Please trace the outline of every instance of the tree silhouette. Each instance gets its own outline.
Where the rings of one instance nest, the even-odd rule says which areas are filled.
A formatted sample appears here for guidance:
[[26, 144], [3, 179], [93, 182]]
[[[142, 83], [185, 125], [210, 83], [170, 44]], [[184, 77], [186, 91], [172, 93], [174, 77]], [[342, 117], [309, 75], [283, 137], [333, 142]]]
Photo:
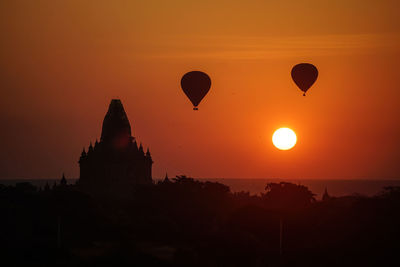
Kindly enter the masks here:
[[316, 201], [313, 193], [305, 186], [286, 182], [282, 182], [278, 183], [268, 183], [264, 190], [268, 191], [264, 194], [262, 196], [267, 205], [272, 208], [276, 208], [280, 209], [287, 210], [305, 207]]

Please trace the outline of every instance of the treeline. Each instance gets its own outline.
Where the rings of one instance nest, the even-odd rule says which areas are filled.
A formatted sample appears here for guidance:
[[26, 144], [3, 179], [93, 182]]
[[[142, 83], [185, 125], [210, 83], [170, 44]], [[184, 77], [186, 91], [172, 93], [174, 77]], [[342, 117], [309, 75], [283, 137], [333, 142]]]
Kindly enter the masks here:
[[381, 193], [373, 197], [351, 196], [337, 198], [328, 197], [323, 201], [316, 201], [315, 196], [306, 186], [289, 183], [271, 183], [266, 185], [265, 192], [260, 195], [252, 195], [247, 192], [232, 193], [228, 187], [220, 183], [199, 181], [185, 176], [179, 176], [150, 186], [137, 186], [124, 192], [108, 190], [109, 194], [95, 194], [82, 192], [78, 186], [65, 184], [39, 189], [28, 183], [21, 183], [14, 186], [0, 185], [0, 221], [1, 259], [3, 263], [22, 264], [29, 266], [108, 266], [112, 265], [139, 266], [381, 266], [400, 262], [397, 256], [399, 247], [400, 203], [400, 187], [385, 188]]

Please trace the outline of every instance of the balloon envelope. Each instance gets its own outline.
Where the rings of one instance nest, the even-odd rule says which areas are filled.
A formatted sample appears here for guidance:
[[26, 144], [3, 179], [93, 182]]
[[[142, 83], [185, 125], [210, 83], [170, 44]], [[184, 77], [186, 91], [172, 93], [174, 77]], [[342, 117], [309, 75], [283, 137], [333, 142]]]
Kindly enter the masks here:
[[189, 99], [192, 103], [194, 107], [194, 110], [197, 110], [197, 107], [210, 89], [211, 85], [211, 80], [209, 76], [205, 73], [200, 71], [192, 71], [187, 73], [182, 77], [181, 82], [181, 86], [184, 92]]
[[291, 74], [292, 78], [297, 86], [305, 93], [314, 83], [316, 80], [318, 76], [318, 72], [317, 68], [313, 65], [308, 63], [302, 63], [295, 65], [292, 69]]

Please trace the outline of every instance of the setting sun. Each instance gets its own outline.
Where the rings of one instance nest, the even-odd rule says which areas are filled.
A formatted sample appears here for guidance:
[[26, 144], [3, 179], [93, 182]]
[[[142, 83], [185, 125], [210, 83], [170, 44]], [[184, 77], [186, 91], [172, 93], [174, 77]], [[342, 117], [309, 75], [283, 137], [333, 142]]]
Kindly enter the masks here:
[[281, 150], [288, 150], [294, 147], [297, 141], [297, 138], [295, 132], [289, 128], [280, 128], [275, 131], [272, 137], [272, 141], [275, 147], [276, 147]]

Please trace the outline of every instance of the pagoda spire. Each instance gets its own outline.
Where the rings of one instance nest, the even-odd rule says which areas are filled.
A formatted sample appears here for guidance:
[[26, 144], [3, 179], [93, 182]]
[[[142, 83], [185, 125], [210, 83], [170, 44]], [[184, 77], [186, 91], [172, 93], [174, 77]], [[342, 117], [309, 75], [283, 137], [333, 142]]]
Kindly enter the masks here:
[[142, 143], [140, 143], [139, 150], [139, 152], [144, 153], [143, 147]]
[[168, 177], [167, 171], [165, 177], [163, 181], [165, 183], [169, 183], [170, 181], [170, 179]]
[[322, 199], [324, 201], [326, 201], [332, 198], [331, 197], [328, 193], [327, 188], [327, 187], [325, 187], [325, 190], [323, 194]]
[[135, 139], [133, 143], [135, 147], [137, 150], [138, 148], [137, 141]]
[[91, 153], [91, 151], [92, 153], [94, 149], [93, 148], [92, 142], [90, 142], [90, 143], [87, 154]]
[[62, 177], [60, 183], [61, 186], [63, 186], [67, 185], [67, 181], [63, 172]]
[[112, 99], [107, 112], [103, 121], [102, 130], [100, 141], [103, 142], [112, 142], [116, 138], [131, 138], [131, 127], [126, 113], [122, 104], [121, 100], [117, 99]]

